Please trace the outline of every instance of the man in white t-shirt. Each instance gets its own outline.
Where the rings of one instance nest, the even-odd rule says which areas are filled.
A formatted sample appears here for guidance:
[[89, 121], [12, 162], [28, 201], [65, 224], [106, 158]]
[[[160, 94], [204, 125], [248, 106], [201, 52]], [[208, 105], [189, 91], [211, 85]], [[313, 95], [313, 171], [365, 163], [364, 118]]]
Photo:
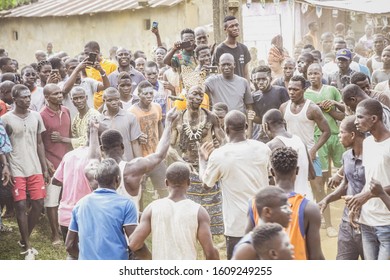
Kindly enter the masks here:
[[245, 234], [246, 218], [248, 206], [248, 201], [261, 189], [269, 185], [268, 174], [268, 167], [271, 150], [263, 143], [255, 140], [247, 139], [245, 135], [247, 127], [246, 118], [244, 114], [237, 110], [232, 110], [225, 116], [225, 129], [229, 142], [211, 153], [213, 146], [211, 142], [202, 144], [199, 161], [200, 165], [199, 176], [203, 182], [205, 188], [213, 187], [218, 180], [222, 191], [223, 200], [222, 208], [226, 240], [227, 258], [231, 259], [234, 247]]
[[369, 132], [371, 135], [366, 138], [363, 143], [363, 164], [365, 171], [366, 184], [363, 188], [362, 192], [352, 197], [350, 196], [346, 197], [347, 205], [351, 212], [357, 216], [360, 210], [360, 217], [359, 221], [361, 228], [364, 258], [367, 260], [390, 260], [390, 211], [379, 197], [374, 197], [370, 191], [370, 186], [380, 183], [381, 185], [386, 186], [385, 190], [389, 195], [390, 191], [390, 174], [388, 170], [390, 163], [390, 130], [387, 129], [382, 120], [383, 114], [383, 108], [379, 101], [372, 99], [367, 99], [360, 102], [357, 106], [355, 123], [358, 130], [364, 133]]

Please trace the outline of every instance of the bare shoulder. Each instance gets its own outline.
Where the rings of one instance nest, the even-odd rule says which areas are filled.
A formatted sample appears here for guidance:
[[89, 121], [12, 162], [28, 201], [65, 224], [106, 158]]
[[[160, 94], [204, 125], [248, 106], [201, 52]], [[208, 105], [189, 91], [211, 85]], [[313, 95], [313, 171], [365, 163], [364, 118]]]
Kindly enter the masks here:
[[143, 157], [137, 157], [128, 162], [126, 162], [124, 169], [124, 174], [126, 175], [130, 174], [135, 175], [137, 175], [139, 171], [139, 174], [148, 160]]
[[232, 260], [257, 260], [258, 258], [255, 250], [252, 244], [248, 243], [244, 243], [239, 245], [235, 248], [235, 251], [232, 257]]
[[316, 223], [320, 224], [321, 222], [321, 215], [319, 207], [317, 204], [311, 201], [308, 201], [304, 211], [305, 217], [307, 217], [309, 222], [312, 223]]
[[309, 105], [307, 111], [307, 117], [312, 120], [315, 119], [316, 116], [318, 116], [318, 114], [322, 114], [322, 111], [318, 105], [311, 101], [310, 100]]
[[208, 222], [209, 224], [210, 219], [209, 215], [205, 208], [202, 206], [200, 206], [198, 212], [198, 222]]
[[287, 105], [289, 101], [287, 101], [283, 103], [280, 105], [279, 111], [280, 110], [283, 114], [286, 109]]

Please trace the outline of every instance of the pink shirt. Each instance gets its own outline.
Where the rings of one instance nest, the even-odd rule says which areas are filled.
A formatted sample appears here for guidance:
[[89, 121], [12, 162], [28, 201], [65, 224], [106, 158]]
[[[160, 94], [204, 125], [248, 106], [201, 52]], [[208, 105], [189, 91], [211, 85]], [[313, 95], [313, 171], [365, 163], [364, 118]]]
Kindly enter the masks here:
[[59, 207], [59, 225], [68, 227], [70, 223], [72, 211], [74, 207], [81, 198], [92, 192], [85, 174], [84, 170], [89, 161], [88, 154], [89, 147], [80, 147], [67, 153], [59, 165], [53, 177], [63, 183], [62, 196]]
[[61, 161], [63, 157], [70, 149], [70, 144], [64, 143], [56, 143], [51, 141], [51, 134], [55, 131], [59, 132], [61, 136], [71, 138], [71, 122], [69, 110], [65, 107], [61, 105], [61, 110], [59, 113], [55, 112], [48, 107], [44, 106], [40, 113], [44, 123], [46, 130], [42, 134], [42, 140], [44, 145], [46, 158], [57, 168]]

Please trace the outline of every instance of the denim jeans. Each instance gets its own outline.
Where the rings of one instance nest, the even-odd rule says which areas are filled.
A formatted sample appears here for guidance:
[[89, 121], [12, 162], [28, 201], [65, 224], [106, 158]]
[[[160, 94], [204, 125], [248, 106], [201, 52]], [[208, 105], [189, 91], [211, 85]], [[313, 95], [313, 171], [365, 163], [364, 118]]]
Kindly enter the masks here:
[[342, 221], [339, 226], [338, 243], [338, 247], [336, 259], [339, 260], [358, 260], [359, 258], [364, 259], [363, 255], [362, 240], [361, 234], [355, 231], [350, 223], [346, 221]]
[[363, 245], [364, 257], [367, 260], [390, 260], [390, 225], [384, 226], [368, 226], [363, 224], [361, 225], [362, 241]]

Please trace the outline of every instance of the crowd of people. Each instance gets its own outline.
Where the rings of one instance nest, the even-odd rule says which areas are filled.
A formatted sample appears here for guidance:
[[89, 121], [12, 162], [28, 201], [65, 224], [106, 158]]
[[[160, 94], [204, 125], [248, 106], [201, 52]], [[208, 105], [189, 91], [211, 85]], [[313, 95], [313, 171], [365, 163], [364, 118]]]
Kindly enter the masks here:
[[[296, 46], [292, 57], [283, 46], [283, 37], [277, 34], [271, 43], [268, 60], [259, 61], [257, 54], [239, 41], [240, 25], [235, 16], [226, 16], [223, 23], [226, 39], [218, 44], [211, 44], [206, 28], [182, 29], [179, 41], [167, 48], [161, 40], [158, 27], [151, 28], [157, 43], [152, 59], [141, 50], [133, 52], [125, 47], [111, 47], [108, 58], [103, 55], [98, 42], [89, 41], [75, 58], [64, 52], [54, 52], [52, 43], [47, 43], [47, 51], [35, 51], [35, 61], [19, 70], [17, 57], [9, 57], [5, 49], [0, 50], [0, 154], [1, 170], [0, 199], [1, 205], [0, 234], [16, 234], [7, 224], [7, 219], [16, 218], [20, 235], [18, 243], [25, 260], [34, 260], [38, 252], [29, 239], [42, 214], [47, 217], [53, 246], [65, 245], [68, 260], [87, 259], [198, 259], [198, 242], [206, 259], [220, 259], [219, 247], [226, 248], [227, 260], [276, 259], [325, 260], [321, 245], [320, 228], [326, 229], [328, 237], [338, 237], [336, 260], [390, 259], [390, 144], [390, 32], [367, 25], [364, 36], [357, 41], [343, 24], [337, 24], [334, 31], [318, 34], [318, 22], [310, 23], [308, 32]], [[346, 204], [338, 232], [334, 227], [329, 204], [342, 198]], [[153, 201], [147, 205], [143, 195], [152, 185]], [[151, 248], [144, 242], [151, 234]], [[218, 236], [225, 236], [223, 244], [218, 243]]]

